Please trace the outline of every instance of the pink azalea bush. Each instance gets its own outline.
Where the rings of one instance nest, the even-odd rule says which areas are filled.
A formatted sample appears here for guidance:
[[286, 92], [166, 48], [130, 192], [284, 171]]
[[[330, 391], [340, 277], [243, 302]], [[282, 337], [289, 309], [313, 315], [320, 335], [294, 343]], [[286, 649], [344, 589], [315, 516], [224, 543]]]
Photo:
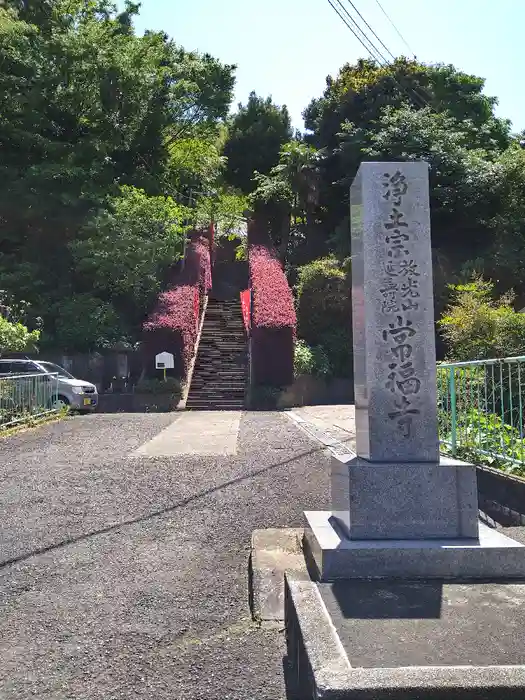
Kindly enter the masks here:
[[251, 233], [248, 253], [253, 305], [252, 318], [252, 367], [254, 383], [263, 385], [284, 386], [293, 383], [293, 368], [294, 344], [296, 329], [296, 316], [292, 293], [280, 261], [267, 239], [266, 246], [260, 242], [265, 238]]
[[144, 359], [150, 375], [154, 364], [155, 354], [166, 351], [174, 355], [174, 376], [184, 378], [194, 352], [199, 320], [199, 314], [205, 296], [211, 288], [212, 280], [209, 240], [198, 233], [194, 233], [186, 249], [184, 268], [176, 274], [167, 290], [159, 295], [156, 305], [144, 324]]

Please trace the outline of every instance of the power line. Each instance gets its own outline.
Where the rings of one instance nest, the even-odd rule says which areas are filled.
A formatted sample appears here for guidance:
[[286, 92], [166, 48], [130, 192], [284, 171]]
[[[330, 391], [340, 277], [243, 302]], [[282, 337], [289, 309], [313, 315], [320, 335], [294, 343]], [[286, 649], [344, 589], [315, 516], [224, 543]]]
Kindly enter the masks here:
[[393, 61], [397, 58], [393, 54], [383, 42], [376, 33], [373, 29], [364, 18], [357, 8], [351, 0], [347, 0], [366, 26], [372, 33], [389, 55], [390, 55]]
[[332, 0], [328, 0], [328, 2], [346, 26], [358, 40], [372, 58], [381, 64], [381, 59], [386, 63], [386, 59], [382, 56], [380, 51], [375, 47], [373, 43], [360, 28], [350, 14], [342, 4], [341, 0], [336, 0], [336, 1], [348, 19], [356, 28], [364, 38], [370, 45], [372, 49], [368, 46], [365, 43], [333, 3]]
[[[336, 0], [348, 19], [357, 29], [373, 49], [371, 49], [364, 42], [333, 3], [332, 0], [327, 0], [339, 17], [373, 59], [378, 62], [380, 66], [384, 68], [389, 66], [389, 63], [372, 41], [351, 16], [347, 9], [343, 6], [341, 0]], [[387, 74], [391, 79], [402, 92], [413, 102], [420, 108], [426, 106], [431, 108], [430, 103], [412, 88], [412, 96], [408, 91], [392, 74]], [[362, 15], [358, 12], [359, 15], [363, 20]], [[390, 51], [387, 49], [388, 53], [392, 55]], [[354, 3], [350, 3], [355, 8]], [[376, 37], [378, 36], [373, 32]]]
[[416, 57], [414, 52], [392, 20], [382, 6], [380, 0], [376, 0], [377, 4], [389, 22], [410, 52], [415, 59]]
[[[421, 92], [413, 87], [409, 88], [416, 99], [412, 98], [405, 88], [392, 76], [391, 76], [398, 86], [406, 95], [420, 106], [432, 108], [429, 102]], [[394, 61], [397, 59], [385, 44], [366, 20], [352, 1], [353, 0], [346, 0], [354, 10], [364, 24], [371, 32]], [[355, 25], [373, 47], [383, 61], [382, 67], [390, 65], [389, 61], [378, 50], [364, 30], [360, 28], [356, 21], [352, 18], [349, 12], [343, 8], [350, 21]], [[427, 91], [422, 85], [420, 89], [428, 95]], [[395, 25], [393, 25], [396, 30], [400, 34]], [[341, 0], [336, 1], [341, 5]], [[392, 20], [388, 19], [393, 24]], [[372, 55], [374, 58], [378, 58]]]

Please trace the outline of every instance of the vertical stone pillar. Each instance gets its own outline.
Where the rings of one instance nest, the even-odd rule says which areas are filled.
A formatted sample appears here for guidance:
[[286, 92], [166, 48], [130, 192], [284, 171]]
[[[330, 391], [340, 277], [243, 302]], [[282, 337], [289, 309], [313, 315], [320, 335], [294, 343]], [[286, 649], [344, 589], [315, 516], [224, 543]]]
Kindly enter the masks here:
[[437, 421], [435, 340], [428, 179], [428, 166], [425, 162], [409, 163], [370, 163], [362, 163], [351, 189], [352, 258], [352, 289], [357, 442], [357, 455], [375, 462], [437, 462], [439, 455]]
[[479, 532], [475, 467], [448, 459], [440, 460], [437, 415], [435, 338], [430, 227], [428, 165], [424, 162], [394, 163], [367, 162], [362, 164], [351, 188], [353, 338], [357, 444], [357, 456], [349, 461], [332, 460], [332, 506], [334, 515], [352, 540], [454, 538], [475, 538]]

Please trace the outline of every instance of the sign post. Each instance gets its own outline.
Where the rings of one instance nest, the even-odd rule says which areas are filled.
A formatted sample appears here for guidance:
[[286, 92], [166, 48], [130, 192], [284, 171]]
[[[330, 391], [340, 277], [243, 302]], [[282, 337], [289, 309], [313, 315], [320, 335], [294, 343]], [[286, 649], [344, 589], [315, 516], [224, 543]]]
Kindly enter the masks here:
[[163, 369], [164, 382], [167, 379], [166, 374], [166, 369], [174, 369], [174, 358], [173, 354], [167, 352], [163, 352], [156, 355], [155, 360], [155, 365], [156, 369]]

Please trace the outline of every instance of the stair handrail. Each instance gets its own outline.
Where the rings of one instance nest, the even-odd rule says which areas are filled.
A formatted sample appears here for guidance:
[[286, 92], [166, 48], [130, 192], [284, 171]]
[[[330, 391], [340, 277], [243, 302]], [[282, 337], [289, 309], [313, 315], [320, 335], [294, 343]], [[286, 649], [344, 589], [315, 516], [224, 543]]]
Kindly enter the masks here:
[[246, 332], [249, 338], [251, 329], [251, 289], [248, 289], [240, 292], [240, 296], [242, 312], [243, 319]]

